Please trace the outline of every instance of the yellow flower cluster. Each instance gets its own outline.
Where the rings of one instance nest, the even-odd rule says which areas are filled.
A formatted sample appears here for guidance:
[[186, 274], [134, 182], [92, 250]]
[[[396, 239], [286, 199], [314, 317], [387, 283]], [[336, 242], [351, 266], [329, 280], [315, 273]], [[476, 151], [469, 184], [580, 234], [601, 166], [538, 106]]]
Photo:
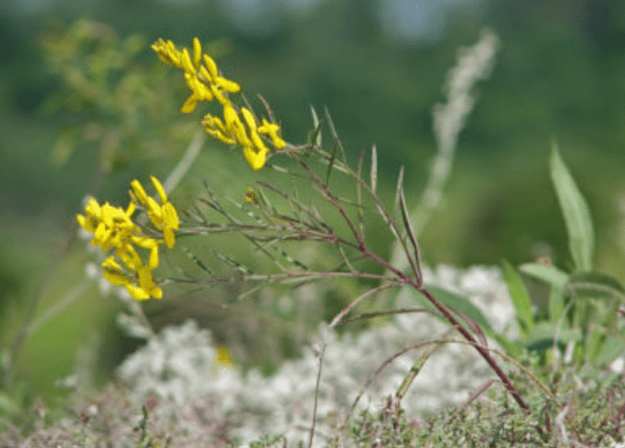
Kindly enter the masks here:
[[[126, 210], [120, 207], [115, 207], [107, 203], [101, 205], [92, 197], [85, 209], [86, 216], [78, 214], [77, 220], [81, 227], [93, 234], [92, 245], [101, 246], [103, 253], [115, 248], [115, 255], [108, 256], [102, 264], [104, 277], [115, 285], [124, 286], [132, 297], [137, 300], [144, 300], [153, 297], [158, 299], [162, 298], [162, 289], [155, 285], [152, 273], [159, 265], [159, 246], [164, 244], [171, 249], [175, 243], [174, 231], [179, 229], [179, 219], [175, 208], [168, 200], [165, 190], [159, 181], [154, 176], [150, 177], [160, 199], [160, 204], [153, 198], [148, 195], [138, 180], [132, 181], [131, 202]], [[138, 207], [144, 208], [153, 226], [164, 235], [161, 240], [146, 236], [131, 218]], [[146, 265], [139, 255], [136, 247], [150, 250]]]
[[259, 169], [264, 166], [269, 150], [260, 135], [267, 136], [277, 150], [287, 145], [278, 134], [280, 126], [263, 119], [259, 126], [251, 111], [244, 107], [240, 108], [240, 113], [228, 98], [227, 93], [236, 93], [241, 90], [240, 86], [235, 82], [220, 76], [216, 63], [209, 55], [203, 54], [200, 42], [197, 38], [193, 38], [193, 58], [186, 47], [179, 51], [171, 40], [166, 41], [159, 38], [151, 47], [165, 63], [183, 70], [186, 83], [192, 92], [191, 96], [186, 100], [181, 109], [182, 113], [191, 113], [195, 108], [198, 101], [212, 101], [216, 99], [223, 107], [223, 118], [208, 114], [203, 118], [202, 123], [208, 133], [218, 139], [229, 144], [238, 144], [242, 146], [245, 158], [255, 170]]

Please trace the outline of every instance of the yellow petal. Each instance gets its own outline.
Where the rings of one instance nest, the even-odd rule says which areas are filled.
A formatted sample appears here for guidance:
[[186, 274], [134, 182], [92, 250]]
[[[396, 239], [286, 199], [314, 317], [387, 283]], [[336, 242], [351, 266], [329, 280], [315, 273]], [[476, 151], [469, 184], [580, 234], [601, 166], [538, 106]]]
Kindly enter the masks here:
[[215, 79], [215, 83], [225, 90], [229, 92], [234, 93], [239, 92], [241, 89], [240, 85], [235, 82], [222, 77], [218, 77]]
[[156, 299], [161, 299], [163, 296], [163, 292], [161, 288], [159, 287], [154, 287], [150, 292], [151, 296], [155, 298]]
[[146, 300], [150, 298], [150, 295], [143, 289], [134, 285], [130, 284], [126, 284], [125, 287], [133, 299], [138, 300]]
[[104, 278], [114, 285], [120, 286], [124, 286], [130, 284], [130, 279], [126, 276], [117, 272], [104, 270], [102, 274]]
[[202, 57], [202, 53], [201, 44], [198, 38], [194, 36], [193, 41], [193, 52], [194, 56], [193, 59], [194, 64], [196, 67], [200, 66]]
[[185, 102], [181, 108], [181, 113], [186, 113], [184, 114], [191, 113], [195, 108], [197, 103], [197, 99], [195, 95], [196, 94], [192, 94]]
[[179, 219], [175, 208], [169, 201], [163, 205], [162, 209], [163, 213], [163, 219], [166, 227], [170, 228], [174, 230], [179, 230]]
[[166, 228], [163, 230], [163, 234], [165, 241], [166, 244], [169, 249], [173, 248], [175, 243], [175, 235], [172, 229], [170, 228]]
[[150, 253], [148, 261], [148, 268], [153, 270], [157, 268], [159, 264], [159, 256], [158, 247], [155, 247], [150, 250]]
[[246, 159], [253, 169], [257, 170], [263, 167], [266, 161], [266, 153], [262, 151], [257, 152], [249, 146], [244, 146], [244, 155]]
[[152, 176], [150, 176], [152, 182], [158, 194], [162, 204], [168, 203], [168, 199], [164, 188], [160, 182], [156, 177]]
[[181, 64], [182, 68], [185, 72], [192, 73], [194, 74], [196, 71], [192, 63], [191, 58], [187, 49], [185, 48], [184, 47], [181, 56]]
[[99, 204], [94, 198], [90, 198], [86, 207], [85, 208], [85, 212], [91, 217], [98, 218], [98, 220], [101, 213], [101, 208]]
[[252, 133], [257, 132], [257, 125], [255, 119], [253, 115], [247, 108], [243, 107], [241, 111], [243, 116], [244, 117], [247, 124]]
[[94, 233], [95, 229], [95, 227], [93, 221], [82, 215], [78, 214], [77, 213], [76, 218], [80, 226], [86, 230], [91, 233]]
[[147, 200], [146, 205], [148, 213], [152, 221], [157, 227], [161, 225], [163, 221], [162, 216], [162, 211], [161, 207], [152, 197], [148, 197]]
[[133, 190], [135, 196], [140, 203], [145, 204], [147, 200], [147, 194], [139, 181], [135, 179], [131, 182], [131, 186]]
[[211, 80], [215, 80], [218, 76], [218, 70], [217, 66], [215, 62], [210, 56], [205, 54], [204, 57], [204, 62], [210, 75], [211, 79]]

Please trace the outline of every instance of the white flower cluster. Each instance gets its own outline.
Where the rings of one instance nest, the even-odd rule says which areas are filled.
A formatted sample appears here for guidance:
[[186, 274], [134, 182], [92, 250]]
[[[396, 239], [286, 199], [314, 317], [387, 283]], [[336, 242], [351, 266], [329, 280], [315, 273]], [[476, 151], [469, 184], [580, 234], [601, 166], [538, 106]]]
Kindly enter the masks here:
[[[300, 359], [284, 363], [273, 376], [265, 378], [256, 370], [243, 375], [236, 367], [220, 365], [209, 333], [190, 321], [180, 327], [168, 327], [126, 360], [118, 370], [119, 378], [128, 385], [133, 395], [140, 400], [151, 394], [180, 403], [198, 398], [217, 407], [210, 412], [224, 419], [230, 434], [246, 442], [257, 438], [264, 433], [285, 435], [290, 442], [306, 439], [312, 420], [314, 397], [319, 366], [318, 350], [305, 349]], [[325, 344], [318, 405], [317, 442], [322, 443], [324, 435], [331, 434], [333, 425], [340, 423], [369, 378], [385, 361], [404, 348], [426, 340], [439, 338], [449, 327], [426, 314], [399, 314], [392, 323], [375, 326], [360, 334], [339, 336], [324, 325], [319, 332], [319, 342]], [[447, 344], [429, 358], [401, 403], [408, 416], [414, 418], [425, 412], [436, 412], [445, 406], [462, 404], [472, 391], [495, 375], [471, 347], [460, 344]], [[493, 328], [499, 331], [513, 330], [514, 312], [504, 283], [497, 268], [475, 267], [465, 271], [443, 266], [435, 270], [424, 269], [425, 284], [438, 286], [469, 298], [483, 313]], [[359, 404], [359, 410], [367, 407], [374, 411], [380, 410], [388, 396], [393, 396], [423, 350], [411, 350], [386, 366], [366, 390]], [[408, 293], [401, 291], [397, 306], [415, 306]]]

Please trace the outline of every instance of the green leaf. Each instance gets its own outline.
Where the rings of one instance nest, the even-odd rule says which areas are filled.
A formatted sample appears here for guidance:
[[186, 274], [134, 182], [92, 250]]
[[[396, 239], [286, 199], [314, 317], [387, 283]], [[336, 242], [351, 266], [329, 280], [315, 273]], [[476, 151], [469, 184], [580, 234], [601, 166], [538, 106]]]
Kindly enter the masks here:
[[375, 143], [372, 147], [371, 155], [371, 166], [370, 175], [371, 189], [374, 194], [376, 192], [378, 171], [377, 170], [377, 151]]
[[579, 299], [596, 299], [609, 300], [616, 299], [625, 304], [625, 290], [618, 280], [608, 275], [595, 272], [586, 272], [572, 275], [569, 280], [565, 285], [565, 291], [569, 292]]
[[569, 248], [577, 271], [589, 271], [592, 267], [592, 260], [594, 249], [594, 232], [589, 208], [568, 169], [559, 154], [555, 141], [552, 145], [552, 154], [550, 162], [550, 168], [551, 176], [563, 214], [569, 238]]
[[535, 351], [543, 351], [553, 346], [553, 345], [557, 335], [557, 341], [560, 346], [572, 341], [575, 342], [579, 342], [583, 340], [582, 330], [578, 328], [572, 329], [562, 327], [550, 322], [540, 322], [534, 326], [533, 330], [527, 339], [526, 346], [528, 350]]
[[[425, 287], [435, 298], [438, 301], [442, 304], [457, 310], [465, 314], [475, 321], [488, 336], [492, 336], [496, 334], [480, 310], [466, 298], [455, 294], [441, 288], [430, 286]], [[418, 302], [425, 308], [435, 310], [435, 308], [427, 298], [417, 292], [416, 291], [415, 296]], [[443, 318], [441, 319], [445, 321], [447, 321]]]
[[520, 265], [519, 270], [525, 274], [544, 282], [551, 286], [549, 301], [548, 305], [549, 313], [549, 321], [555, 323], [559, 321], [564, 311], [565, 307], [564, 297], [562, 292], [565, 285], [569, 278], [569, 275], [561, 271], [554, 266], [550, 265], [543, 265], [534, 263]]
[[517, 318], [521, 328], [524, 338], [527, 338], [532, 331], [534, 326], [534, 320], [532, 312], [532, 303], [530, 299], [519, 275], [509, 262], [503, 259], [502, 264], [504, 278], [508, 288], [509, 293], [516, 310]]
[[569, 278], [569, 275], [561, 271], [552, 265], [544, 265], [536, 263], [527, 263], [519, 266], [519, 270], [525, 274], [549, 284], [557, 288], [563, 288]]
[[[497, 333], [493, 330], [489, 323], [480, 310], [468, 299], [438, 287], [430, 286], [426, 286], [427, 291], [432, 294], [437, 301], [446, 306], [463, 313], [477, 323], [485, 335], [494, 339], [504, 348], [507, 353], [513, 356], [517, 356], [521, 354], [522, 350], [521, 346], [509, 340], [504, 336]], [[434, 306], [426, 297], [415, 291], [415, 299], [422, 307], [432, 310], [437, 310]], [[450, 324], [443, 316], [436, 315], [439, 320], [445, 323]]]
[[405, 200], [403, 185], [403, 179], [404, 171], [402, 166], [399, 174], [397, 194], [401, 212], [402, 219], [406, 233], [411, 243], [414, 258], [409, 256], [408, 257], [415, 278], [420, 285], [422, 277], [420, 265], [420, 257], [418, 245], [414, 231], [410, 221], [409, 214]]
[[314, 143], [315, 146], [320, 147], [322, 146], [322, 138], [321, 123], [315, 110], [311, 104], [311, 112], [313, 120], [313, 128], [312, 137], [310, 140], [311, 143]]
[[598, 366], [606, 365], [611, 363], [622, 354], [625, 349], [625, 345], [623, 343], [619, 338], [611, 337], [606, 339], [603, 344], [594, 360], [594, 364]]
[[254, 272], [249, 268], [241, 263], [217, 251], [213, 251], [216, 257], [220, 259], [220, 260], [234, 268], [238, 271], [243, 274], [250, 275]]
[[183, 251], [187, 257], [191, 260], [201, 269], [208, 275], [213, 275], [212, 271], [190, 250], [186, 247], [185, 246], [181, 246]]

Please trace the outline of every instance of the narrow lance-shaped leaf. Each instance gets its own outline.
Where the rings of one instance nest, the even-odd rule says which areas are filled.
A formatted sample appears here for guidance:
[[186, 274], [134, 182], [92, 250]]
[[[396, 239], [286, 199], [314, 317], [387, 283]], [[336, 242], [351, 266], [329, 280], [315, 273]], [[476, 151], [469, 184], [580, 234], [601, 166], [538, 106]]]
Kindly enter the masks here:
[[[420, 266], [420, 258], [417, 240], [411, 223], [404, 196], [403, 184], [398, 184], [398, 193], [402, 220], [413, 249], [414, 259], [408, 254], [407, 254], [415, 279], [420, 287], [422, 283], [422, 276]], [[401, 174], [402, 182], [403, 180], [403, 169]]]
[[569, 279], [565, 286], [565, 291], [569, 292], [575, 295], [576, 299], [618, 300], [621, 303], [625, 304], [625, 290], [618, 280], [608, 275], [596, 272], [585, 272], [583, 273], [573, 274]]
[[371, 155], [371, 169], [370, 173], [371, 183], [371, 190], [375, 193], [376, 193], [377, 183], [377, 151], [375, 143], [372, 147]]
[[325, 184], [329, 186], [330, 175], [336, 159], [338, 152], [340, 151], [342, 158], [344, 164], [346, 160], [344, 150], [341, 143], [335, 127], [327, 108], [325, 108], [325, 112], [326, 118], [330, 128], [330, 130], [334, 139], [334, 144], [328, 165], [326, 176], [326, 180]]
[[187, 257], [193, 261], [197, 266], [209, 275], [213, 275], [212, 271], [190, 250], [184, 246], [181, 246], [183, 251]]
[[311, 104], [311, 112], [313, 120], [313, 131], [311, 141], [315, 146], [320, 147], [322, 146], [322, 138], [321, 123], [319, 119], [313, 106]]
[[410, 386], [418, 375], [419, 374], [428, 358], [439, 348], [443, 345], [443, 342], [437, 342], [420, 356], [417, 362], [413, 366], [408, 373], [397, 390], [395, 394], [397, 402], [401, 402], [402, 398], [404, 397]]
[[517, 313], [517, 319], [521, 327], [521, 330], [526, 338], [531, 334], [534, 326], [534, 320], [532, 312], [532, 304], [530, 299], [519, 275], [513, 267], [504, 259], [502, 263], [504, 278]]
[[361, 151], [358, 161], [357, 166], [356, 174], [357, 178], [356, 183], [356, 193], [357, 211], [359, 227], [360, 237], [364, 242], [365, 238], [364, 218], [363, 214], [362, 193], [362, 187], [360, 181], [362, 178], [361, 176], [363, 160], [364, 160], [364, 151]]
[[253, 271], [241, 263], [219, 252], [214, 251], [215, 255], [221, 260], [227, 264], [233, 267], [237, 270], [243, 274], [249, 275], [253, 274]]
[[553, 141], [550, 165], [551, 176], [563, 214], [569, 238], [569, 248], [577, 271], [589, 271], [592, 267], [592, 260], [594, 249], [594, 232], [589, 208], [568, 169], [559, 155], [557, 144]]

